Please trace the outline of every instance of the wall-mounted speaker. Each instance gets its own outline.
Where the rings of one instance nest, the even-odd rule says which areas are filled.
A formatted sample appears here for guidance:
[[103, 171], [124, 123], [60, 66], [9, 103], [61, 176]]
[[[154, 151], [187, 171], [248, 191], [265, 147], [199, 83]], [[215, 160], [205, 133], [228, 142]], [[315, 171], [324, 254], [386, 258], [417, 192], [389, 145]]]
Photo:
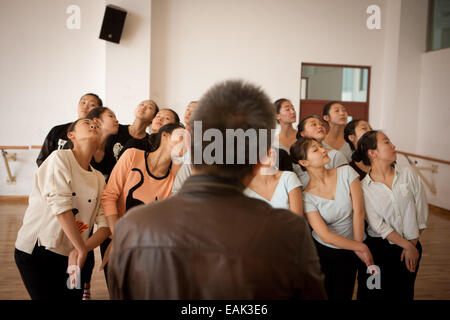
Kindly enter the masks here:
[[100, 33], [99, 38], [110, 42], [119, 43], [123, 29], [124, 24], [127, 12], [122, 9], [109, 5], [105, 9], [104, 17]]

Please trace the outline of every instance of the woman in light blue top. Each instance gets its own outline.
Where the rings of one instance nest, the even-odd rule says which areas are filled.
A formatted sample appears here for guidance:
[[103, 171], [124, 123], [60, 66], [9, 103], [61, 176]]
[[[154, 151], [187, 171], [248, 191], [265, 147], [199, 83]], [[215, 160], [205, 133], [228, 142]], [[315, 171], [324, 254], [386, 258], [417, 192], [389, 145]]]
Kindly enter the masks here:
[[364, 228], [364, 203], [358, 174], [348, 165], [337, 168], [328, 169], [324, 166], [330, 161], [327, 150], [317, 140], [310, 138], [301, 138], [295, 142], [291, 149], [291, 155], [309, 174], [310, 180], [303, 193], [304, 203], [304, 212], [309, 223], [313, 230], [313, 235], [325, 277], [325, 285], [329, 300], [351, 300], [357, 271], [358, 257], [368, 266], [373, 264], [372, 256], [368, 248], [363, 242], [365, 237]]
[[301, 184], [295, 173], [288, 171], [280, 171], [274, 166], [276, 159], [276, 151], [271, 147], [269, 155], [270, 162], [265, 165], [262, 165], [260, 171], [252, 180], [244, 192], [247, 196], [265, 201], [272, 205], [272, 207], [290, 209], [294, 214], [302, 215], [302, 196], [300, 188]]
[[[298, 126], [297, 139], [304, 137], [313, 138], [318, 141], [322, 143], [325, 138], [326, 134], [326, 130], [323, 122], [318, 116], [314, 115], [313, 116], [309, 116], [303, 119], [300, 122]], [[331, 148], [328, 148], [327, 150], [330, 161], [324, 166], [328, 169], [335, 168], [347, 164], [347, 160], [343, 154], [338, 151]], [[307, 185], [309, 181], [309, 176], [307, 172], [301, 169], [300, 165], [297, 163], [293, 163], [293, 170], [298, 176], [303, 186]]]

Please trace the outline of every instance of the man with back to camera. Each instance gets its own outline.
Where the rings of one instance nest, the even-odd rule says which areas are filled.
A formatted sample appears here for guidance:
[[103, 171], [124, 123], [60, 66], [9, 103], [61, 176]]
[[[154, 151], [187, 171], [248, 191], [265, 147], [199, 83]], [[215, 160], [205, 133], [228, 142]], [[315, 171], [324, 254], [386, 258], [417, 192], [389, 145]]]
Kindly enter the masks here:
[[[192, 117], [191, 135], [192, 173], [177, 194], [164, 200], [132, 209], [117, 223], [113, 237], [113, 250], [110, 258], [108, 274], [111, 299], [325, 299], [325, 294], [319, 260], [305, 219], [283, 209], [275, 209], [263, 201], [246, 197], [242, 192], [260, 168], [260, 162], [252, 164], [248, 139], [245, 140], [245, 154], [238, 155], [238, 146], [233, 143], [234, 150], [225, 143], [226, 129], [239, 129], [270, 130], [275, 128], [275, 117], [272, 103], [263, 91], [251, 84], [240, 81], [227, 81], [213, 86], [201, 99]], [[205, 131], [213, 128], [220, 130], [224, 138], [223, 149], [223, 159], [232, 153], [234, 158], [233, 165], [224, 160], [208, 165], [202, 156], [199, 162], [194, 152], [201, 146], [201, 156], [209, 142], [202, 138]], [[202, 136], [193, 135], [201, 120]], [[267, 135], [266, 148], [261, 151], [266, 153], [270, 147], [270, 135]], [[237, 159], [244, 156], [244, 164], [238, 164]], [[257, 135], [259, 149], [261, 137]]]

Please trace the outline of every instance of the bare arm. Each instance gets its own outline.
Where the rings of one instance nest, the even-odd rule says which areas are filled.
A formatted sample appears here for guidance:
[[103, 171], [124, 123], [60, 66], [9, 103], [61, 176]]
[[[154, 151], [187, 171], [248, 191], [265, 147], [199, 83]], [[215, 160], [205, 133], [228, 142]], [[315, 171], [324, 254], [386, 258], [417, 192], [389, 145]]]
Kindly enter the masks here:
[[318, 235], [322, 241], [326, 243], [342, 249], [353, 250], [363, 262], [368, 266], [373, 265], [373, 259], [369, 249], [363, 242], [353, 240], [345, 238], [339, 235], [330, 232], [326, 224], [320, 215], [318, 211], [307, 212], [306, 215], [310, 225], [313, 229]]
[[290, 191], [288, 195], [289, 201], [289, 207], [292, 212], [298, 215], [303, 216], [303, 215], [302, 194], [299, 186]]
[[353, 214], [353, 228], [354, 240], [362, 242], [364, 238], [364, 225], [365, 213], [364, 204], [361, 186], [359, 179], [355, 179], [350, 185], [350, 192], [352, 200]]
[[107, 239], [111, 233], [110, 228], [106, 227], [101, 227], [103, 228], [98, 229], [86, 242], [87, 251], [89, 252], [97, 247]]
[[114, 233], [114, 231], [115, 225], [119, 219], [119, 215], [117, 214], [112, 215], [106, 216], [110, 229], [112, 236]]
[[81, 236], [79, 231], [72, 211], [67, 211], [57, 215], [58, 222], [60, 223], [64, 232], [71, 242], [75, 248], [78, 254], [77, 259], [77, 264], [81, 269], [85, 261], [88, 252], [84, 241]]

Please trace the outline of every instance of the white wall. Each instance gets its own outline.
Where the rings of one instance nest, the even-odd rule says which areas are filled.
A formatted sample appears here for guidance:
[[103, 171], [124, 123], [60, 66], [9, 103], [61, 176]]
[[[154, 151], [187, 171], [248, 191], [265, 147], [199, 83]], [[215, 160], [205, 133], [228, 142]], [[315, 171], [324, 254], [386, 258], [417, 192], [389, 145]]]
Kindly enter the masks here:
[[380, 91], [383, 54], [384, 30], [369, 30], [366, 25], [367, 14], [365, 9], [372, 4], [378, 4], [383, 11], [386, 1], [374, 0], [343, 0], [337, 1], [321, 0], [317, 1], [303, 0], [233, 0], [229, 1], [211, 0], [152, 0], [152, 51], [151, 96], [162, 104], [174, 106], [182, 117], [187, 102], [200, 97], [206, 89], [216, 82], [228, 78], [243, 78], [261, 85], [268, 93], [273, 100], [282, 97], [290, 98], [298, 110], [300, 94], [300, 70], [302, 62], [314, 62], [365, 65], [372, 66], [370, 113], [371, 122], [378, 126], [380, 119], [378, 109], [381, 103]]
[[103, 3], [115, 5], [127, 11], [127, 13], [120, 43], [105, 42], [106, 47], [105, 56], [105, 71], [104, 75], [105, 87], [105, 104], [112, 108], [120, 122], [124, 124], [133, 122], [135, 109], [140, 102], [149, 98], [150, 94], [150, 59], [151, 37], [150, 29], [151, 25], [151, 1], [135, 0], [110, 0]]
[[[387, 81], [393, 93], [389, 100], [389, 105], [383, 117], [381, 128], [384, 129], [394, 142], [399, 150], [410, 152], [415, 152], [416, 145], [419, 108], [419, 101], [421, 86], [421, 57], [426, 48], [427, 12], [428, 6], [427, 1], [419, 0], [408, 0], [406, 1], [401, 1], [400, 16], [394, 17], [399, 25], [394, 25], [395, 31], [391, 33], [396, 36], [393, 40], [396, 45], [394, 45], [388, 55], [391, 60], [386, 59], [385, 62], [392, 67], [385, 72], [385, 78], [394, 78]], [[398, 126], [400, 120], [402, 125]]]
[[[420, 106], [418, 114], [417, 140], [416, 153], [418, 154], [440, 159], [450, 161], [450, 92], [449, 88], [450, 80], [450, 49], [445, 49], [426, 53], [421, 56], [422, 61], [421, 76]], [[438, 165], [438, 174], [432, 174], [426, 171], [425, 175], [434, 182], [437, 188], [437, 195], [428, 194], [428, 198], [429, 202], [440, 207], [450, 209], [450, 166], [434, 162], [419, 160], [420, 165], [424, 165], [428, 166], [432, 164]]]
[[[105, 89], [104, 82], [104, 63], [105, 47], [104, 42], [98, 39], [104, 10], [104, 1], [78, 0], [38, 0], [0, 1], [0, 41], [2, 46], [0, 64], [0, 145], [41, 145], [50, 128], [56, 125], [72, 121], [77, 118], [77, 107], [80, 97], [87, 92], [94, 92], [103, 98]], [[34, 173], [37, 168], [35, 162], [38, 151], [13, 151], [9, 153], [17, 153], [18, 161], [11, 164], [11, 169], [17, 180], [15, 185], [6, 185], [6, 171], [2, 160], [0, 166], [0, 195], [21, 195], [30, 194]], [[81, 24], [79, 30], [69, 30], [65, 24], [70, 15], [65, 11], [70, 4], [79, 5], [81, 12]]]
[[[1, 39], [0, 80], [0, 106], [1, 110], [0, 125], [0, 145], [42, 144], [48, 130], [54, 125], [68, 122], [77, 118], [77, 107], [80, 97], [87, 92], [94, 92], [104, 97], [104, 42], [98, 39], [104, 7], [103, 1], [77, 0], [42, 0], [38, 1], [28, 0], [0, 1], [0, 31]], [[69, 30], [66, 26], [66, 21], [69, 16], [65, 9], [72, 4], [78, 5], [81, 10], [81, 28], [77, 30]]]
[[[130, 123], [134, 117], [134, 111], [139, 101], [149, 98], [150, 86], [150, 47], [151, 1], [131, 0], [122, 1], [88, 0], [0, 0], [0, 31], [2, 47], [0, 63], [0, 145], [41, 145], [48, 131], [55, 125], [72, 121], [77, 118], [77, 107], [80, 97], [87, 92], [97, 93], [116, 113], [121, 123]], [[0, 195], [26, 195], [30, 193], [34, 174], [37, 168], [35, 160], [39, 151], [35, 150], [19, 151], [11, 150], [7, 152], [17, 154], [17, 161], [10, 163], [12, 173], [18, 181], [14, 184], [6, 184], [6, 171], [3, 161], [0, 161]], [[119, 45], [107, 42], [98, 38], [102, 23], [106, 4], [114, 4], [128, 11], [121, 40]], [[66, 26], [66, 21], [70, 15], [65, 12], [69, 5], [79, 5], [81, 16], [80, 30], [69, 30]]]

